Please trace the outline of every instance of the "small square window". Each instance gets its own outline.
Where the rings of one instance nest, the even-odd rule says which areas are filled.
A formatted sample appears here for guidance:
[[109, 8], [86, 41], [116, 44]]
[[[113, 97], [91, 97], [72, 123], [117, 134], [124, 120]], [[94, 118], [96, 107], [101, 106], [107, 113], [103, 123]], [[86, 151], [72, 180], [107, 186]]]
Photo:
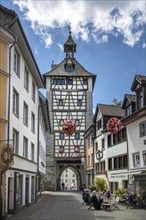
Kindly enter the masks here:
[[64, 140], [64, 133], [60, 133], [60, 139], [63, 140]]
[[56, 85], [57, 85], [57, 80], [55, 79], [53, 79], [53, 84]]
[[75, 122], [76, 126], [79, 126], [79, 119], [76, 119]]
[[64, 120], [62, 119], [60, 119], [60, 126], [62, 126], [64, 122]]
[[80, 99], [77, 100], [77, 105], [80, 106], [82, 106], [82, 100]]
[[67, 81], [68, 86], [69, 85], [73, 85], [73, 79], [72, 78], [68, 78]]
[[79, 133], [75, 133], [75, 139], [80, 139], [80, 134]]
[[88, 81], [87, 78], [84, 78], [83, 80], [83, 84], [86, 85], [87, 85]]
[[63, 99], [59, 99], [59, 106], [63, 106]]

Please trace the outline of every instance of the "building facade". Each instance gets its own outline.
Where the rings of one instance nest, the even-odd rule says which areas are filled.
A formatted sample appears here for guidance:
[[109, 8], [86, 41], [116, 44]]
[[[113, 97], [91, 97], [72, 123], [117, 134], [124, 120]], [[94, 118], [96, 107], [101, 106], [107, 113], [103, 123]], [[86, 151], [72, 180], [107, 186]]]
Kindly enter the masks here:
[[[5, 180], [5, 187], [2, 188], [2, 205], [2, 217], [4, 217], [8, 214], [14, 212], [21, 207], [27, 206], [31, 203], [36, 201], [37, 199], [38, 181], [40, 168], [39, 163], [39, 154], [38, 150], [39, 142], [40, 139], [45, 147], [45, 137], [42, 139], [42, 133], [40, 131], [40, 138], [38, 140], [39, 125], [38, 116], [40, 99], [39, 99], [38, 88], [44, 88], [44, 82], [41, 75], [26, 37], [21, 25], [19, 18], [15, 12], [0, 5], [0, 17], [2, 28], [13, 35], [15, 41], [9, 46], [2, 42], [3, 51], [5, 55], [5, 58], [1, 59], [2, 63], [2, 73], [9, 74], [9, 84], [7, 98], [4, 91], [4, 101], [9, 103], [5, 111], [8, 118], [8, 128], [5, 132], [5, 135], [0, 138], [6, 139], [5, 144], [13, 147], [14, 154], [12, 163], [7, 164], [6, 168], [2, 175], [2, 179]], [[6, 86], [7, 82], [3, 79], [2, 85]], [[7, 38], [6, 37], [4, 41], [5, 43]], [[7, 69], [9, 66], [9, 73]], [[47, 128], [43, 125], [45, 130]], [[45, 172], [44, 168], [43, 172]]]
[[[46, 83], [47, 95], [49, 106], [49, 111], [51, 122], [52, 134], [48, 134], [47, 153], [47, 172], [49, 175], [45, 178], [47, 178], [48, 188], [52, 187], [55, 189], [60, 189], [60, 178], [61, 174], [67, 167], [71, 167], [77, 176], [77, 188], [79, 188], [83, 181], [83, 170], [84, 168], [81, 164], [81, 157], [85, 157], [85, 144], [83, 135], [87, 127], [91, 124], [93, 115], [92, 110], [92, 94], [94, 86], [96, 76], [88, 71], [76, 60], [74, 56], [76, 51], [76, 45], [72, 38], [71, 32], [70, 30], [69, 36], [64, 46], [64, 51], [66, 55], [63, 61], [61, 61], [58, 65], [52, 64], [52, 69], [44, 75]], [[76, 131], [73, 135], [69, 136], [65, 135], [62, 131], [62, 124], [68, 119], [74, 120], [76, 124]], [[59, 153], [59, 149], [63, 150], [62, 154]], [[78, 153], [74, 150], [78, 147]]]
[[132, 84], [131, 89], [135, 94], [134, 96], [129, 95], [125, 95], [125, 96], [122, 107], [125, 111], [126, 112], [126, 116], [122, 119], [122, 123], [126, 126], [127, 131], [128, 145], [129, 164], [128, 171], [129, 181], [128, 190], [130, 191], [134, 191], [141, 194], [145, 192], [146, 190], [145, 186], [146, 180], [146, 76], [138, 75], [136, 75], [134, 79]]
[[126, 174], [124, 175], [123, 176], [122, 171], [127, 171], [128, 165], [127, 159], [128, 161], [127, 154], [127, 146], [126, 131], [125, 127], [121, 127], [123, 128], [118, 132], [119, 133], [113, 134], [107, 131], [106, 125], [109, 119], [113, 117], [120, 119], [124, 116], [124, 112], [121, 108], [121, 106], [111, 105], [102, 104], [98, 104], [96, 108], [96, 111], [94, 117], [94, 121], [96, 125], [96, 133], [94, 143], [94, 152], [95, 162], [94, 169], [95, 177], [102, 178], [106, 180], [107, 184], [107, 188], [110, 189], [111, 193], [115, 193], [115, 191], [119, 188], [127, 188], [127, 182], [128, 178]]
[[[10, 57], [12, 45], [13, 47], [15, 42], [15, 37], [5, 28], [4, 27], [0, 27], [0, 155], [2, 155], [4, 151], [5, 148], [9, 146], [10, 143], [7, 142], [9, 136], [8, 134], [9, 126], [10, 114], [8, 117], [8, 110], [9, 104], [8, 106], [9, 101], [9, 97], [10, 77], [10, 68], [9, 68], [11, 61], [10, 62], [11, 57]], [[5, 210], [5, 202], [6, 202], [5, 198], [5, 194], [6, 188], [5, 189], [6, 181], [6, 174], [5, 169], [6, 171], [7, 164], [4, 164], [2, 160], [0, 160], [0, 210], [0, 217], [4, 216]]]
[[86, 131], [84, 135], [85, 141], [85, 149], [86, 155], [85, 166], [84, 170], [85, 168], [86, 183], [85, 181], [86, 188], [88, 188], [92, 185], [94, 178], [94, 146], [93, 148], [94, 144], [94, 136], [95, 138], [94, 134], [95, 130], [94, 124], [91, 124], [91, 125]]

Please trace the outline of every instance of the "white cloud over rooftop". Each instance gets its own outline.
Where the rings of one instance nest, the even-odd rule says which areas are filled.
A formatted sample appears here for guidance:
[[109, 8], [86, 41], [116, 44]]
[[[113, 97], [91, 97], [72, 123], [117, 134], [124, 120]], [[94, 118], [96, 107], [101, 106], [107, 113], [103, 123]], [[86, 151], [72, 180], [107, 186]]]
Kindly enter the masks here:
[[145, 0], [139, 0], [135, 1], [131, 0], [128, 1], [124, 0], [114, 1], [110, 0], [90, 1], [85, 0], [81, 1], [59, 0], [61, 1], [35, 0], [13, 0], [13, 3], [18, 6], [20, 10], [24, 12], [25, 18], [30, 21], [32, 29], [34, 30], [35, 34], [39, 36], [43, 41], [46, 47], [48, 47], [53, 43], [52, 32], [56, 28], [62, 28], [66, 27], [71, 21], [72, 35], [77, 38], [80, 37], [84, 41], [88, 42], [91, 40], [95, 40], [96, 44], [108, 42], [108, 35], [110, 34], [116, 37], [118, 36], [122, 36], [123, 42], [128, 45], [132, 47], [140, 40], [142, 35], [144, 32], [144, 25], [146, 25], [146, 11]]

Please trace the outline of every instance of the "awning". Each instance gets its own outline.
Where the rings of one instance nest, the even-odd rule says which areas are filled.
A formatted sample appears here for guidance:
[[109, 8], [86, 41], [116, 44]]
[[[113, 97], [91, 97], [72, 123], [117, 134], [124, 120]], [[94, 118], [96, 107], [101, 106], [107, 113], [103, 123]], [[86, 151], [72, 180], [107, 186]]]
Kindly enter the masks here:
[[117, 175], [116, 176], [118, 175], [127, 174], [131, 175], [129, 174], [136, 175], [142, 174], [142, 175], [146, 174], [146, 170], [142, 170], [134, 171], [136, 170], [130, 171], [132, 170], [118, 173], [111, 173], [111, 176]]

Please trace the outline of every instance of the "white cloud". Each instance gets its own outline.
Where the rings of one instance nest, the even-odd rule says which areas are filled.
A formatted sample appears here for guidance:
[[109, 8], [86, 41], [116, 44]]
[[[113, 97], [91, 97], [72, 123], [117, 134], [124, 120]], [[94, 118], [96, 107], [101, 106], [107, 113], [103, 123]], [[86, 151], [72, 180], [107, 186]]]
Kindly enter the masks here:
[[69, 22], [71, 22], [72, 34], [76, 38], [80, 37], [84, 41], [89, 42], [93, 36], [96, 43], [101, 43], [108, 42], [108, 35], [111, 34], [116, 37], [121, 35], [123, 38], [123, 42], [128, 45], [132, 47], [139, 41], [144, 31], [144, 25], [146, 25], [145, 17], [146, 15], [145, 0], [138, 0], [133, 2], [133, 0], [124, 1], [122, 0], [116, 1], [112, 0], [100, 1], [101, 0], [93, 1], [84, 1], [86, 0], [78, 1], [76, 0], [72, 1], [68, 0], [52, 1], [45, 0], [41, 1], [36, 0], [27, 0], [23, 1], [19, 0], [13, 0], [13, 3], [19, 6], [19, 9], [24, 12], [25, 18], [31, 22], [31, 26], [34, 31], [43, 41], [46, 47], [49, 47], [53, 42], [52, 35], [52, 31], [56, 28], [62, 28], [66, 27]]
[[98, 37], [97, 35], [93, 34], [92, 34], [94, 41], [95, 39], [96, 44], [105, 43], [109, 42], [108, 41], [108, 36], [106, 35], [104, 35], [99, 38]]
[[146, 43], [143, 43], [142, 48], [146, 48]]

